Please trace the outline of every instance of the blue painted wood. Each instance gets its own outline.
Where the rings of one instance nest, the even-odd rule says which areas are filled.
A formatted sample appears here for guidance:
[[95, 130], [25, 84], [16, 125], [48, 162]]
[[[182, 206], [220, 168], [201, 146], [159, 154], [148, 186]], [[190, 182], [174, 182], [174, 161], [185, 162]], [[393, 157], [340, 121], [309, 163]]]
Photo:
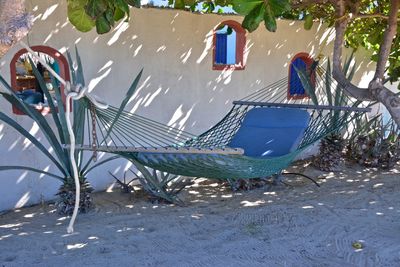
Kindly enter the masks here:
[[289, 89], [289, 93], [291, 96], [298, 95], [305, 95], [306, 93], [304, 87], [301, 82], [301, 80], [298, 75], [296, 69], [304, 71], [307, 69], [307, 65], [302, 58], [296, 58], [290, 65], [290, 74]]
[[216, 43], [215, 62], [217, 64], [227, 64], [227, 34], [225, 33], [217, 33], [216, 36]]

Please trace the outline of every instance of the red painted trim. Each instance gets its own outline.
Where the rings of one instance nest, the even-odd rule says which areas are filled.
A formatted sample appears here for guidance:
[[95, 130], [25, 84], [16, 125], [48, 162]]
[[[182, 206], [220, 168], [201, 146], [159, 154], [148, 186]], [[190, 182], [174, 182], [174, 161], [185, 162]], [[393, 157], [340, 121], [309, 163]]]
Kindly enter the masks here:
[[[60, 76], [67, 81], [71, 81], [68, 62], [66, 58], [58, 51], [53, 48], [46, 46], [38, 45], [40, 46], [33, 46], [30, 48], [34, 51], [44, 53], [52, 57], [56, 60], [60, 67]], [[28, 52], [26, 49], [21, 49], [15, 54], [10, 63], [10, 67], [11, 87], [16, 91], [17, 86], [16, 75], [16, 63], [20, 56]], [[66, 97], [64, 93], [64, 87], [62, 84], [60, 90], [63, 103], [65, 108], [65, 103]], [[44, 115], [52, 112], [48, 107], [43, 108], [38, 110]], [[23, 115], [25, 114], [13, 105], [13, 113], [19, 115]]]
[[[245, 68], [244, 56], [244, 52], [246, 41], [246, 33], [245, 29], [241, 25], [241, 24], [236, 21], [232, 20], [228, 20], [222, 22], [215, 27], [213, 31], [213, 50], [212, 65], [213, 63], [212, 70], [227, 70], [229, 69], [234, 70], [244, 70]], [[232, 65], [228, 64], [224, 65], [225, 64], [215, 64], [216, 44], [216, 32], [220, 27], [226, 25], [230, 27], [235, 30], [236, 34], [236, 64]]]
[[[304, 52], [299, 52], [301, 53], [296, 54], [291, 60], [288, 70], [288, 82], [287, 99], [291, 99], [295, 100], [309, 98], [311, 97], [305, 93], [304, 95], [292, 95], [291, 96], [290, 91], [291, 71], [290, 71], [292, 63], [297, 59], [300, 58], [306, 63], [308, 69], [309, 68], [310, 68], [314, 61], [314, 60], [308, 53]], [[315, 87], [316, 84], [316, 81], [315, 72], [313, 72], [311, 77], [311, 81]]]

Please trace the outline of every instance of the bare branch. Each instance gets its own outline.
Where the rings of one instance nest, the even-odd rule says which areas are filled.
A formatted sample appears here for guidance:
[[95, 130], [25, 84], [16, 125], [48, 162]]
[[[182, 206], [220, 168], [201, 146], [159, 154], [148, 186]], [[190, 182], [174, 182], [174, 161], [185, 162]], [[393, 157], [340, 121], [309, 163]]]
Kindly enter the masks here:
[[385, 69], [388, 58], [391, 50], [392, 42], [396, 34], [397, 30], [397, 24], [399, 8], [400, 4], [400, 0], [391, 0], [389, 15], [388, 26], [385, 31], [379, 52], [377, 65], [376, 66], [376, 70], [373, 81], [382, 84], [384, 77]]
[[372, 100], [372, 96], [369, 91], [365, 88], [360, 88], [352, 84], [345, 76], [342, 70], [342, 47], [343, 47], [345, 31], [349, 21], [349, 17], [345, 15], [345, 5], [344, 1], [337, 1], [336, 6], [336, 15], [338, 18], [335, 24], [336, 35], [334, 43], [333, 62], [333, 76], [348, 94], [360, 100]]
[[[385, 20], [389, 20], [389, 16], [385, 15], [381, 13], [365, 14], [360, 13], [358, 14], [353, 16], [352, 18], [354, 19], [358, 19], [373, 18], [379, 18]], [[397, 21], [400, 22], [400, 18], [397, 18]]]

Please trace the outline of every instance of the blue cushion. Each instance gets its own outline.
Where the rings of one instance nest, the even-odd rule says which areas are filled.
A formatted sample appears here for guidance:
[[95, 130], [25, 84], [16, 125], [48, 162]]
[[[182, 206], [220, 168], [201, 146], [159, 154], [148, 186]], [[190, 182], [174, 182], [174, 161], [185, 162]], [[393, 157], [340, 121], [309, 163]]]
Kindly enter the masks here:
[[310, 115], [306, 110], [290, 108], [274, 108], [269, 107], [265, 108], [254, 108], [247, 113], [239, 129], [230, 142], [228, 146], [235, 148], [243, 148], [245, 156], [265, 158], [281, 156], [287, 154], [296, 150], [302, 139], [305, 131], [309, 123]]
[[42, 100], [42, 94], [38, 92], [34, 92], [34, 93], [27, 96], [23, 101], [28, 104], [37, 104], [41, 102]]
[[28, 89], [21, 92], [18, 92], [16, 93], [18, 97], [26, 103], [29, 104], [37, 104], [41, 102], [43, 97], [41, 93], [34, 91], [36, 90], [30, 89]]

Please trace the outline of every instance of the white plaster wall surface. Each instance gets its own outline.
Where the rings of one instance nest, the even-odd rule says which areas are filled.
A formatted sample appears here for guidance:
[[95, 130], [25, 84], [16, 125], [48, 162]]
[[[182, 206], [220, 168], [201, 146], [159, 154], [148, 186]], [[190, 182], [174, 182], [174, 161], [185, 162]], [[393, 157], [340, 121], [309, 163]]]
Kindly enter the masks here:
[[[130, 23], [121, 23], [108, 34], [98, 36], [95, 32], [81, 33], [75, 30], [66, 19], [66, 1], [34, 0], [29, 2], [29, 8], [33, 10], [36, 19], [32, 30], [26, 40], [31, 45], [46, 45], [54, 48], [65, 54], [67, 50], [72, 52], [76, 44], [80, 52], [84, 67], [87, 85], [98, 95], [113, 105], [119, 105], [126, 91], [138, 72], [144, 67], [143, 75], [138, 89], [127, 108], [133, 112], [196, 134], [203, 132], [220, 120], [229, 109], [233, 100], [239, 99], [256, 90], [287, 75], [288, 62], [298, 52], [308, 52], [314, 55], [319, 53], [321, 38], [326, 36], [323, 26], [315, 27], [309, 31], [304, 31], [302, 23], [283, 21], [278, 21], [278, 31], [274, 33], [267, 32], [262, 26], [255, 33], [247, 34], [246, 57], [246, 69], [239, 71], [212, 71], [212, 31], [221, 21], [233, 19], [240, 22], [242, 18], [237, 16], [202, 15], [173, 10], [147, 9], [132, 9], [131, 19]], [[59, 182], [48, 177], [20, 171], [0, 172], [0, 210], [23, 206], [54, 198]], [[9, 127], [0, 122], [0, 165], [21, 165], [32, 166], [45, 170], [56, 171], [53, 165], [36, 149]], [[121, 160], [107, 164], [91, 173], [89, 180], [96, 190], [103, 190], [112, 184], [112, 178], [106, 172], [110, 171], [121, 177], [124, 170], [130, 166], [127, 161]], [[45, 140], [35, 124], [27, 117], [10, 115], [33, 133], [47, 145]], [[12, 57], [21, 47], [17, 46], [1, 59], [1, 74], [9, 81], [9, 63]], [[11, 115], [11, 106], [0, 97], [0, 110]], [[372, 66], [359, 55], [360, 71]], [[355, 80], [362, 82], [362, 76], [367, 72], [359, 71]], [[323, 52], [328, 55], [331, 50], [331, 42]]]

